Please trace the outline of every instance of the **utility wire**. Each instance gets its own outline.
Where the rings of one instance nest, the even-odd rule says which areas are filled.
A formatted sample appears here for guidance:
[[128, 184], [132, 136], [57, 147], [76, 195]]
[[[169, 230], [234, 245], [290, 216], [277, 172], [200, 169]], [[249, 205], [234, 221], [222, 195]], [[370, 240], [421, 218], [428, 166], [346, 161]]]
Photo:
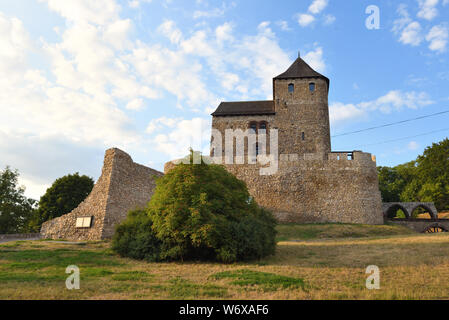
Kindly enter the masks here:
[[439, 112], [414, 118], [386, 124], [378, 126], [368, 128], [350, 132], [339, 134], [332, 136], [332, 138], [354, 134], [376, 129], [383, 128], [399, 124], [405, 123], [422, 119], [439, 115], [447, 113], [449, 113], [449, 109], [445, 111]]
[[405, 140], [417, 137], [429, 135], [435, 133], [441, 132], [449, 130], [449, 126], [448, 128], [438, 129], [440, 130], [435, 130], [430, 132], [424, 133], [417, 135], [400, 138], [391, 140], [384, 141], [376, 143], [363, 145], [356, 146], [356, 148], [371, 146], [389, 143], [398, 141]]

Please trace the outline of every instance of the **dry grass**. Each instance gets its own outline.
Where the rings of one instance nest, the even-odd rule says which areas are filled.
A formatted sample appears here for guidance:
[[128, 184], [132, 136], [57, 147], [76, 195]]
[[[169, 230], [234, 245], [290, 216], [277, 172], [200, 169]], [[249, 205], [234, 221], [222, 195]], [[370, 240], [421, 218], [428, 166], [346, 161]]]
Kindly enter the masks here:
[[441, 219], [449, 219], [449, 212], [440, 212], [442, 213], [438, 213], [438, 217]]
[[[0, 245], [0, 299], [449, 299], [449, 234], [424, 235], [420, 234], [390, 235], [379, 235], [380, 231], [374, 237], [349, 239], [336, 231], [341, 229], [340, 224], [329, 228], [334, 231], [334, 239], [322, 240], [319, 235], [313, 239], [279, 243], [276, 255], [257, 262], [226, 265], [215, 263], [149, 263], [121, 258], [112, 253], [107, 242], [89, 243], [85, 245], [66, 244], [43, 241], [31, 241], [11, 243]], [[79, 265], [81, 271], [81, 289], [69, 291], [65, 287], [65, 267], [71, 264]], [[381, 268], [381, 290], [369, 290], [365, 288], [366, 266], [375, 264]], [[298, 231], [298, 226], [291, 226], [295, 231], [285, 229], [281, 236], [288, 237]]]

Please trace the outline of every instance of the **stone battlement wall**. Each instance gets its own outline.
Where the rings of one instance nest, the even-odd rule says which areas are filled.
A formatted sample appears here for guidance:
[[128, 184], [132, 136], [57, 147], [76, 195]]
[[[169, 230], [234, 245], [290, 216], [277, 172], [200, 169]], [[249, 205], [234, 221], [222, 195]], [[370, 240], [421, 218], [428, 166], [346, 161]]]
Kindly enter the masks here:
[[[106, 151], [102, 173], [89, 196], [75, 209], [71, 212], [55, 219], [46, 222], [42, 225], [41, 232], [42, 238], [74, 240], [98, 240], [112, 237], [114, 231], [115, 225], [125, 219], [128, 211], [140, 207], [145, 207], [154, 192], [156, 178], [163, 175], [161, 172], [152, 169], [135, 163], [129, 155], [121, 150], [114, 148]], [[91, 228], [76, 228], [76, 220], [80, 217], [93, 217]]]
[[345, 158], [324, 160], [311, 159], [307, 160], [279, 161], [279, 167], [276, 174], [264, 176], [259, 174], [260, 165], [225, 165], [228, 170], [242, 180], [246, 182], [251, 195], [255, 198], [258, 204], [272, 211], [280, 222], [296, 223], [331, 222], [371, 224], [383, 224], [383, 219], [376, 164], [368, 153], [354, 153], [354, 160], [348, 160], [345, 153]]

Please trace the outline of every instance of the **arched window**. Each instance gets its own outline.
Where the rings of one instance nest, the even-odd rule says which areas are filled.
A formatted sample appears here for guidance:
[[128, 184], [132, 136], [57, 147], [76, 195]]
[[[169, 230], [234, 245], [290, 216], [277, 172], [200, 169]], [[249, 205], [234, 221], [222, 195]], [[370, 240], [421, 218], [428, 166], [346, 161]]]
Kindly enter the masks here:
[[254, 130], [254, 133], [258, 132], [257, 131], [257, 122], [250, 122], [249, 127], [250, 130]]
[[293, 93], [294, 91], [294, 84], [292, 83], [288, 85], [288, 91], [289, 93]]
[[265, 121], [261, 121], [263, 122], [260, 122], [259, 127], [260, 130], [265, 130], [266, 132], [267, 128], [267, 123]]
[[312, 92], [314, 92], [316, 88], [316, 87], [315, 83], [311, 82], [310, 84], [309, 82], [309, 90]]

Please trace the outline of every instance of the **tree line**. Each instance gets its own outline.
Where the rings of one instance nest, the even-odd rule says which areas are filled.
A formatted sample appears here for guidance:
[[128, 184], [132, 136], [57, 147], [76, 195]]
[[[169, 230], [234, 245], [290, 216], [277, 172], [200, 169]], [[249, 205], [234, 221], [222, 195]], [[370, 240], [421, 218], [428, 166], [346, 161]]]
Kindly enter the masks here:
[[38, 201], [25, 197], [25, 187], [19, 185], [19, 172], [7, 166], [4, 170], [0, 171], [0, 234], [30, 233], [39, 232], [43, 222], [56, 218], [71, 211], [79, 205], [87, 196], [91, 191], [94, 185], [93, 179], [87, 176], [77, 173], [64, 176], [55, 180], [51, 187], [47, 189], [45, 194]]

